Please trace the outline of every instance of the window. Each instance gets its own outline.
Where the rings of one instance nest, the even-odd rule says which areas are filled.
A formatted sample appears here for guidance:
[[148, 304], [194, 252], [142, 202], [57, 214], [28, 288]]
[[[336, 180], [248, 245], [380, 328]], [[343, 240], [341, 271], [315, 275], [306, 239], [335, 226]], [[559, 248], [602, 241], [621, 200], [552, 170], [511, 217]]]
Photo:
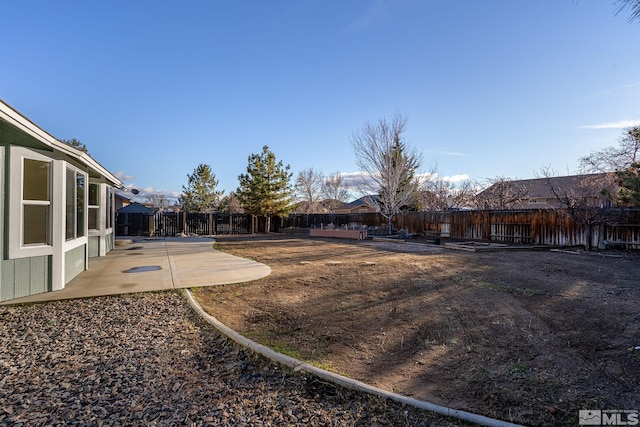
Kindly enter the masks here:
[[99, 215], [100, 211], [99, 206], [99, 184], [89, 184], [88, 191], [88, 229], [94, 230], [98, 229]]
[[106, 212], [105, 218], [106, 224], [106, 228], [108, 229], [112, 227], [113, 204], [112, 202], [113, 200], [113, 188], [111, 187], [107, 187], [105, 204]]
[[24, 158], [22, 172], [22, 245], [46, 245], [50, 244], [51, 197], [51, 162], [32, 159]]
[[76, 237], [81, 237], [85, 235], [85, 174], [76, 173], [76, 216], [77, 220], [76, 227]]
[[85, 175], [78, 172], [72, 169], [66, 169], [66, 174], [65, 178], [66, 182], [65, 202], [66, 212], [65, 235], [66, 240], [74, 239], [85, 235], [84, 229], [85, 193]]

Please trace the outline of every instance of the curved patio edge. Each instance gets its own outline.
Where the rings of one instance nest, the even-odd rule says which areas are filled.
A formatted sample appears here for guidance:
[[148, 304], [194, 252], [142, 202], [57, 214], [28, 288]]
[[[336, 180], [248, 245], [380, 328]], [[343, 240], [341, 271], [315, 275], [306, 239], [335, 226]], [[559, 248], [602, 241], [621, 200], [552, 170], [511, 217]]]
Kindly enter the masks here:
[[480, 425], [496, 427], [523, 427], [523, 426], [465, 411], [451, 408], [393, 393], [367, 384], [311, 365], [295, 358], [277, 352], [272, 349], [247, 338], [224, 324], [206, 312], [196, 300], [192, 292], [187, 288], [183, 289], [188, 302], [197, 314], [223, 334], [242, 346], [273, 361], [286, 366], [295, 371], [300, 371], [308, 373], [346, 388], [394, 400], [400, 403], [446, 416]]
[[63, 289], [28, 295], [0, 302], [0, 305], [26, 304], [68, 299], [94, 297], [173, 289], [242, 283], [260, 279], [269, 275], [271, 271], [269, 266], [255, 261], [239, 257], [217, 250], [213, 246], [214, 238], [146, 238], [133, 240], [126, 244], [119, 245], [104, 257], [91, 258], [87, 269], [68, 282]]

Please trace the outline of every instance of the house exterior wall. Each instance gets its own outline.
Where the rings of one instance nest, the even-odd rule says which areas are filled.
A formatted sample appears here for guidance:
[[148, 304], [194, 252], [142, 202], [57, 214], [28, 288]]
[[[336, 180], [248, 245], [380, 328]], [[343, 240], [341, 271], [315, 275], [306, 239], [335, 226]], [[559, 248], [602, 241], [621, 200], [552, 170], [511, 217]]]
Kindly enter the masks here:
[[2, 193], [0, 200], [0, 242], [4, 243], [0, 247], [0, 301], [16, 298], [23, 296], [49, 291], [50, 287], [51, 256], [39, 256], [31, 258], [17, 259], [8, 259], [7, 252], [6, 229], [6, 210], [10, 197], [7, 185], [7, 176], [9, 168], [6, 163], [8, 159], [7, 152], [10, 146], [15, 140], [15, 135], [0, 127], [0, 186]]
[[[113, 231], [105, 235], [104, 242], [105, 253], [107, 253], [113, 250], [114, 249], [115, 241], [115, 236], [113, 232]], [[115, 223], [115, 218], [114, 221]]]
[[107, 255], [106, 254], [113, 250], [114, 244], [114, 234], [111, 232], [103, 236], [89, 236], [88, 243], [88, 257], [91, 258]]
[[[89, 254], [96, 256], [106, 255], [114, 247], [113, 234], [114, 214], [113, 185], [121, 185], [120, 181], [88, 156], [59, 142], [0, 100], [0, 224], [0, 302], [24, 296], [61, 289], [74, 278], [88, 268]], [[99, 189], [99, 197], [93, 208], [98, 214], [97, 226], [90, 230], [89, 225], [88, 185], [95, 182]], [[32, 196], [34, 191], [38, 194], [48, 194], [42, 198]], [[44, 187], [39, 183], [47, 183], [48, 187]]]
[[115, 236], [113, 232], [115, 221], [115, 193], [109, 185], [92, 181], [91, 180], [90, 185], [95, 185], [97, 189], [97, 198], [100, 202], [99, 207], [97, 211], [95, 228], [89, 228], [88, 233], [89, 238], [88, 257], [93, 257], [104, 256], [113, 249]]
[[96, 257], [100, 256], [100, 240], [101, 240], [99, 236], [89, 236], [88, 243], [88, 256], [89, 258]]
[[77, 247], [66, 252], [64, 257], [65, 267], [65, 277], [64, 281], [65, 285], [79, 274], [85, 270], [87, 266], [87, 245], [84, 244]]
[[51, 275], [51, 256], [38, 256], [40, 257], [24, 258], [13, 260], [2, 260], [0, 264], [1, 275], [0, 276], [0, 301], [2, 301], [29, 295], [50, 291]]

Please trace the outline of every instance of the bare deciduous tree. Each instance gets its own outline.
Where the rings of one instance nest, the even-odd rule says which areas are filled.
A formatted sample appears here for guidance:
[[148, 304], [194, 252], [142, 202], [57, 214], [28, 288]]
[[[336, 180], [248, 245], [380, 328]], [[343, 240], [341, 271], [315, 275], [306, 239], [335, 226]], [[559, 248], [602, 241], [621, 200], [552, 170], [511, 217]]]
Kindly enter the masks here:
[[[559, 205], [569, 217], [580, 223], [585, 228], [586, 250], [591, 250], [591, 230], [594, 225], [603, 225], [607, 222], [606, 213], [600, 208], [601, 202], [605, 198], [605, 194], [614, 192], [616, 187], [615, 178], [615, 173], [592, 174], [572, 177], [574, 179], [562, 185], [560, 180], [556, 179], [558, 175], [548, 167], [541, 168], [540, 174], [546, 181], [547, 186]], [[601, 238], [603, 233], [598, 234]]]
[[170, 203], [169, 198], [166, 194], [159, 192], [155, 192], [147, 197], [147, 203], [148, 203], [157, 208], [164, 209], [168, 208]]
[[468, 208], [474, 205], [475, 197], [478, 192], [479, 186], [476, 181], [466, 180], [457, 185], [453, 192], [452, 197], [452, 201], [450, 204], [450, 208], [455, 209]]
[[421, 157], [414, 148], [406, 143], [403, 136], [408, 122], [407, 117], [396, 112], [389, 121], [385, 118], [379, 119], [377, 123], [366, 122], [360, 130], [352, 135], [351, 142], [356, 159], [356, 163], [365, 176], [360, 189], [365, 194], [376, 193], [379, 211], [388, 221], [388, 232], [392, 233], [392, 219], [394, 215], [417, 203], [419, 185], [415, 175], [421, 163]]
[[604, 173], [559, 177], [559, 175], [548, 167], [543, 167], [537, 175], [544, 179], [547, 187], [555, 200], [559, 206], [570, 211], [594, 207], [600, 207], [606, 199], [606, 194], [615, 191], [616, 186], [614, 173]]
[[302, 170], [298, 173], [295, 185], [295, 188], [299, 199], [303, 204], [303, 212], [308, 213], [317, 212], [319, 209], [319, 205], [324, 178], [323, 173], [312, 168]]
[[640, 0], [616, 0], [615, 2], [618, 6], [618, 13], [625, 9], [630, 9], [631, 14], [628, 21], [632, 22], [637, 19], [640, 19]]
[[640, 127], [632, 127], [625, 130], [619, 141], [618, 147], [607, 147], [599, 151], [593, 152], [579, 159], [581, 172], [586, 173], [617, 172], [628, 168], [634, 163], [640, 161]]
[[488, 187], [477, 195], [475, 202], [476, 206], [481, 209], [492, 209], [501, 210], [512, 209], [522, 204], [524, 199], [528, 193], [528, 189], [509, 178], [499, 176], [491, 180]]
[[234, 192], [231, 192], [227, 195], [222, 198], [218, 209], [222, 212], [231, 214], [240, 213], [244, 213], [244, 209], [242, 207], [240, 201]]
[[421, 194], [421, 209], [427, 211], [443, 211], [453, 209], [459, 209], [472, 206], [474, 203], [477, 186], [474, 182], [467, 180], [457, 185], [450, 181], [440, 178], [425, 181]]
[[449, 208], [448, 198], [453, 188], [453, 184], [449, 181], [439, 178], [438, 179], [430, 180], [424, 184], [421, 193], [421, 210], [426, 211], [443, 211]]
[[322, 196], [329, 201], [330, 206], [327, 206], [331, 209], [335, 209], [342, 203], [347, 201], [350, 196], [350, 193], [348, 189], [345, 185], [344, 180], [339, 172], [335, 174], [331, 175], [324, 178], [321, 189]]

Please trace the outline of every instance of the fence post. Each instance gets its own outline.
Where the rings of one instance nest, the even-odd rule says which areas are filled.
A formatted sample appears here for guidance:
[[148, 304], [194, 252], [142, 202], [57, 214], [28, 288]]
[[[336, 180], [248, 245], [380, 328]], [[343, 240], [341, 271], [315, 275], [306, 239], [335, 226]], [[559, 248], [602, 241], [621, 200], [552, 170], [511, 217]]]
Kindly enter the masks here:
[[492, 211], [488, 211], [487, 214], [484, 219], [485, 219], [483, 229], [482, 238], [491, 241], [491, 229]]

